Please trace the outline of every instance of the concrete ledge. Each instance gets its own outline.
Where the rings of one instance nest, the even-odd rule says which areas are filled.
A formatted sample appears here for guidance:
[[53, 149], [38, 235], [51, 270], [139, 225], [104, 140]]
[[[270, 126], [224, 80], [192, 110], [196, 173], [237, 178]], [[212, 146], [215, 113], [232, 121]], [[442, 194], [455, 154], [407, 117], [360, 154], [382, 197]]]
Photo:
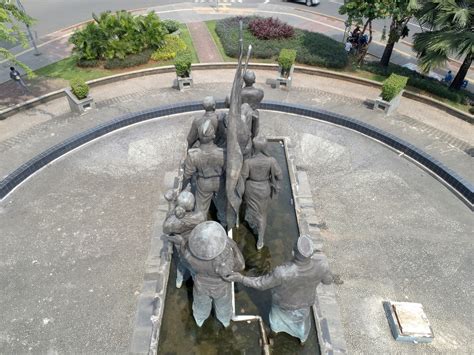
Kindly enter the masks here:
[[[474, 185], [443, 164], [420, 149], [395, 136], [375, 127], [352, 118], [327, 111], [302, 105], [293, 105], [277, 102], [265, 101], [260, 105], [262, 110], [274, 111], [297, 115], [327, 122], [359, 132], [396, 150], [416, 162], [449, 188], [472, 210], [474, 210]], [[126, 115], [95, 127], [70, 138], [50, 148], [24, 164], [17, 169], [0, 182], [0, 200], [6, 196], [27, 178], [46, 165], [70, 151], [86, 143], [113, 131], [133, 124], [155, 118], [177, 114], [202, 110], [201, 103], [196, 101], [169, 105]], [[217, 101], [217, 108], [224, 109], [224, 100]]]
[[0, 120], [3, 120], [21, 111], [37, 106], [37, 105], [51, 101], [55, 99], [61, 98], [66, 96], [65, 89], [61, 89], [41, 96], [36, 98], [31, 99], [23, 103], [18, 104], [9, 108], [0, 111]]
[[[94, 87], [111, 83], [149, 75], [154, 75], [173, 72], [175, 71], [174, 66], [162, 66], [164, 67], [149, 68], [113, 75], [106, 77], [93, 80], [87, 82], [90, 87]], [[304, 74], [315, 75], [337, 79], [378, 88], [382, 88], [382, 83], [334, 71], [312, 67], [300, 66], [295, 66], [295, 72]], [[470, 123], [474, 125], [474, 116], [450, 106], [433, 98], [405, 90], [403, 96], [440, 109], [454, 116]], [[43, 103], [65, 96], [64, 88], [30, 100], [24, 103], [16, 105], [10, 108], [0, 111], [0, 120], [5, 119], [23, 110], [31, 108]], [[229, 69], [236, 69], [237, 62], [223, 62], [221, 63], [198, 63], [192, 65], [192, 70], [206, 70]], [[278, 64], [260, 63], [249, 63], [249, 69], [275, 70], [278, 68]]]

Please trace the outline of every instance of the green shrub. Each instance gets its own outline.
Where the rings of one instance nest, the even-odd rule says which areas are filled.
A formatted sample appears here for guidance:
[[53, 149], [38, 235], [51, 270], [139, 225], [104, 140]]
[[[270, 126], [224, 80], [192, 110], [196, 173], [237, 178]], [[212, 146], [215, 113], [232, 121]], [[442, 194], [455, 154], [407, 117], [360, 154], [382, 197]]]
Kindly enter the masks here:
[[469, 109], [469, 113], [473, 115], [474, 115], [474, 107], [471, 106]]
[[187, 49], [186, 43], [178, 36], [172, 35], [166, 35], [164, 39], [164, 46], [157, 50], [151, 55], [151, 59], [157, 61], [162, 61], [172, 59], [176, 57], [176, 53]]
[[109, 59], [105, 62], [104, 67], [106, 69], [113, 69], [126, 68], [146, 64], [150, 59], [153, 50], [145, 50], [142, 52], [137, 54], [133, 54], [129, 55], [122, 59], [119, 58]]
[[398, 95], [405, 87], [409, 78], [395, 74], [391, 74], [389, 78], [385, 80], [382, 87], [382, 91], [381, 95], [384, 101], [390, 101]]
[[152, 12], [143, 16], [134, 16], [126, 11], [119, 11], [114, 14], [109, 12], [105, 12], [97, 16], [93, 14], [95, 22], [87, 24], [85, 28], [77, 31], [72, 35], [69, 41], [74, 45], [73, 51], [80, 59], [89, 60], [100, 60], [117, 58], [122, 59], [131, 54], [136, 54], [148, 49], [158, 49], [162, 44], [164, 35], [166, 34], [166, 30], [156, 13]]
[[174, 32], [178, 31], [180, 26], [180, 22], [173, 20], [168, 20], [170, 19], [162, 21], [163, 25], [167, 31], [168, 34], [174, 33]]
[[100, 61], [99, 60], [91, 59], [93, 60], [82, 59], [78, 59], [76, 63], [76, 64], [78, 67], [87, 68], [97, 67], [100, 65]]
[[474, 96], [474, 95], [466, 90], [455, 91], [450, 89], [444, 84], [436, 79], [430, 78], [409, 69], [390, 63], [389, 67], [384, 67], [378, 64], [378, 62], [371, 62], [363, 65], [362, 69], [381, 76], [388, 76], [393, 73], [409, 77], [407, 85], [427, 92], [443, 98], [445, 98], [456, 103], [463, 103]]
[[295, 61], [297, 53], [297, 51], [293, 49], [289, 49], [283, 48], [280, 52], [278, 59], [278, 64], [280, 65], [282, 72], [281, 74], [284, 76], [288, 76], [293, 65]]
[[72, 93], [80, 100], [86, 98], [89, 92], [89, 87], [85, 81], [83, 79], [79, 78], [75, 78], [75, 79], [70, 80], [70, 84]]
[[175, 60], [175, 64], [176, 72], [179, 77], [189, 77], [191, 70], [192, 56], [190, 52], [188, 51], [179, 51], [176, 55]]
[[279, 55], [281, 48], [292, 49], [297, 50], [296, 62], [311, 65], [317, 65], [330, 68], [343, 68], [347, 65], [348, 59], [347, 53], [345, 52], [343, 44], [336, 41], [331, 38], [321, 34], [298, 29], [295, 29], [293, 37], [282, 39], [260, 40], [251, 33], [248, 28], [249, 23], [257, 17], [234, 17], [216, 21], [216, 32], [220, 39], [226, 55], [234, 58], [238, 56], [239, 46], [239, 20], [243, 21], [243, 33], [244, 49], [251, 43], [253, 48], [253, 56], [260, 59], [275, 58]]

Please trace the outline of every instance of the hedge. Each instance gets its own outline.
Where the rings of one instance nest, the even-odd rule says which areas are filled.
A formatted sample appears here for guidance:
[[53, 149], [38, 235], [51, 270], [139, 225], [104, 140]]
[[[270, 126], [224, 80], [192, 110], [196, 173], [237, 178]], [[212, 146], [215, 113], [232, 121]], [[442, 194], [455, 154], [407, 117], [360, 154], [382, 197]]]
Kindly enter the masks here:
[[178, 31], [178, 30], [180, 26], [180, 22], [173, 20], [168, 19], [162, 21], [163, 25], [165, 28], [168, 34], [174, 33], [174, 32]]
[[85, 81], [83, 79], [79, 78], [75, 78], [75, 79], [70, 80], [71, 92], [80, 100], [86, 98], [89, 92], [89, 87]]
[[257, 38], [249, 31], [248, 27], [249, 23], [257, 17], [233, 17], [216, 21], [216, 32], [220, 39], [226, 55], [234, 58], [238, 56], [239, 46], [239, 20], [243, 20], [243, 33], [244, 49], [251, 43], [253, 50], [253, 56], [260, 59], [271, 58], [276, 58], [283, 48], [297, 50], [296, 62], [303, 64], [312, 65], [317, 65], [330, 68], [343, 68], [347, 65], [348, 59], [347, 54], [344, 49], [344, 45], [322, 34], [298, 29], [294, 29], [294, 35], [292, 38], [267, 40], [261, 40]]
[[179, 77], [189, 77], [191, 70], [192, 56], [190, 52], [188, 51], [179, 51], [176, 55], [175, 62], [175, 66], [176, 72]]
[[283, 48], [285, 49], [281, 50], [278, 58], [278, 62], [281, 68], [282, 72], [281, 74], [284, 76], [288, 76], [292, 66], [293, 66], [297, 54], [296, 50]]
[[76, 63], [77, 66], [83, 68], [88, 68], [97, 67], [102, 63], [98, 60], [88, 60], [79, 58]]
[[153, 50], [149, 49], [141, 52], [142, 53], [128, 55], [123, 59], [116, 58], [105, 61], [104, 68], [109, 69], [126, 68], [146, 64], [150, 59]]
[[361, 69], [365, 70], [378, 75], [384, 76], [388, 76], [394, 73], [408, 77], [408, 81], [407, 85], [433, 94], [457, 103], [465, 103], [469, 98], [474, 100], [474, 95], [466, 90], [457, 91], [449, 89], [446, 85], [435, 79], [424, 76], [421, 74], [404, 67], [390, 63], [389, 67], [383, 67], [377, 62], [370, 62], [363, 65]]
[[396, 97], [405, 87], [409, 78], [392, 73], [389, 78], [388, 78], [383, 82], [381, 97], [386, 101], [390, 101]]
[[175, 58], [177, 52], [187, 49], [186, 43], [179, 37], [174, 35], [166, 35], [164, 41], [164, 46], [156, 51], [151, 55], [151, 59], [157, 61], [167, 60]]

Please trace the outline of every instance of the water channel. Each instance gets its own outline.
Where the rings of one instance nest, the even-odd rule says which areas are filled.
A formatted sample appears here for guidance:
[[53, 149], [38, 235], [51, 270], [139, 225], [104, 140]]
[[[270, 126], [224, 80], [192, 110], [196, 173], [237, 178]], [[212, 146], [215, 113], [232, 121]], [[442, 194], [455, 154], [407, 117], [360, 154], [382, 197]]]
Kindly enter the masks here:
[[[258, 321], [233, 322], [226, 330], [212, 315], [204, 324], [202, 328], [197, 327], [192, 316], [192, 281], [190, 280], [180, 289], [175, 288], [176, 264], [174, 259], [171, 268], [160, 335], [158, 354], [204, 354], [208, 355], [219, 354], [262, 354], [261, 335]], [[246, 265], [245, 274], [249, 276], [257, 276], [267, 273], [273, 268], [291, 259], [293, 247], [298, 237], [298, 229], [283, 141], [269, 141], [268, 150], [271, 155], [276, 158], [283, 171], [283, 179], [280, 194], [270, 202], [264, 248], [257, 253], [255, 238], [244, 223], [233, 230], [233, 237], [244, 254]], [[235, 293], [236, 315], [258, 315], [262, 317], [268, 334], [270, 334], [268, 316], [271, 305], [271, 291], [258, 291], [236, 284]], [[303, 347], [298, 340], [284, 333], [270, 336], [270, 354], [320, 354], [314, 319], [312, 321], [312, 332]]]

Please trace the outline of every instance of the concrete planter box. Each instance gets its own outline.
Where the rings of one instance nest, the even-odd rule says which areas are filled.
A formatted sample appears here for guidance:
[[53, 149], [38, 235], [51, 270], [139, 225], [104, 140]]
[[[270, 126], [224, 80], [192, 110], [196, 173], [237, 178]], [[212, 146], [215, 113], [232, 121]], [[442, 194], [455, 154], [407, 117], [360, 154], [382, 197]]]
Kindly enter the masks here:
[[95, 104], [92, 97], [88, 96], [84, 99], [80, 100], [74, 95], [70, 89], [66, 89], [65, 92], [66, 92], [66, 96], [68, 100], [71, 111], [76, 113], [83, 114], [92, 109], [95, 108]]
[[191, 74], [190, 73], [189, 77], [183, 77], [177, 76], [177, 79], [178, 89], [181, 91], [188, 88], [192, 88], [193, 86], [193, 79]]
[[289, 90], [291, 88], [292, 82], [292, 76], [294, 69], [294, 65], [292, 65], [288, 77], [284, 77], [281, 75], [282, 71], [282, 69], [280, 66], [278, 69], [279, 76], [277, 77], [276, 82], [277, 87], [279, 88], [283, 86]]
[[373, 109], [375, 109], [373, 110], [380, 109], [385, 112], [386, 115], [390, 115], [393, 112], [399, 107], [401, 98], [403, 94], [404, 90], [402, 90], [397, 96], [390, 101], [388, 102], [384, 100], [380, 97], [375, 98]]

